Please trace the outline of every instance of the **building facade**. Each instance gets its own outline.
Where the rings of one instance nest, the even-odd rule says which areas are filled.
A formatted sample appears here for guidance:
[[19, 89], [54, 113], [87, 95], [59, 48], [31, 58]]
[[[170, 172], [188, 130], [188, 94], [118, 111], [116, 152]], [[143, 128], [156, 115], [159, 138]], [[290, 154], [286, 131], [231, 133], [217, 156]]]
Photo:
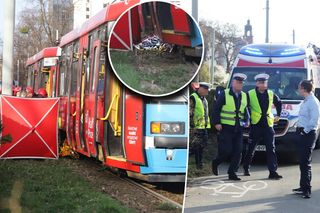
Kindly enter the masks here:
[[106, 6], [108, 4], [114, 2], [114, 0], [73, 0], [74, 9], [73, 20], [74, 18], [73, 29], [78, 28], [87, 20], [93, 16]]

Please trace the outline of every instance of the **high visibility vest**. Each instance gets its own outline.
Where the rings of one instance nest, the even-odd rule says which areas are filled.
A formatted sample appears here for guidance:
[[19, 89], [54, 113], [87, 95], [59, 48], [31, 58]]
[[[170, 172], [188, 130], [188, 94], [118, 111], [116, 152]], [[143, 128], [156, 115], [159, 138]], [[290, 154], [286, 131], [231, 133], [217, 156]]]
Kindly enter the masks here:
[[[247, 97], [245, 93], [243, 92], [241, 92], [241, 102], [240, 107], [238, 112], [236, 112], [236, 107], [235, 102], [233, 96], [229, 94], [230, 89], [226, 89], [225, 92], [225, 106], [224, 104], [222, 108], [220, 114], [221, 124], [225, 124], [235, 126], [236, 124], [236, 118], [239, 118], [240, 120], [244, 119], [245, 107], [246, 109], [247, 103]], [[243, 125], [241, 121], [240, 123], [241, 127]]]
[[[201, 99], [196, 93], [194, 93], [190, 96], [193, 96], [195, 100], [194, 114], [193, 118], [194, 126], [196, 129], [200, 129], [211, 128], [210, 121], [208, 106], [207, 100], [204, 97], [204, 101], [205, 101], [207, 105], [206, 112], [205, 111], [202, 100]], [[207, 118], [207, 123], [206, 120], [206, 116]]]
[[[249, 91], [250, 104], [251, 116], [251, 123], [253, 124], [257, 124], [260, 120], [262, 116], [262, 112], [259, 101], [257, 95], [256, 91], [257, 90], [253, 89]], [[268, 108], [266, 113], [268, 126], [271, 127], [273, 126], [274, 122], [274, 117], [272, 111], [273, 97], [274, 95], [272, 91], [271, 90], [267, 90], [268, 94], [268, 98], [269, 102]]]

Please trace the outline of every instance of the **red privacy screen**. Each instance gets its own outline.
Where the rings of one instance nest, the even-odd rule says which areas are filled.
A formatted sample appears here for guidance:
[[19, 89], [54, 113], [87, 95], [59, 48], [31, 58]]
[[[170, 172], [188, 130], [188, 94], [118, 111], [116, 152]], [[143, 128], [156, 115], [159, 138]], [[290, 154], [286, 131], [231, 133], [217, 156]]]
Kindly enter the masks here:
[[1, 96], [1, 102], [0, 106], [1, 110], [1, 120], [3, 128], [2, 135], [10, 134], [13, 137], [11, 142], [0, 145], [0, 159], [11, 158], [35, 158], [58, 159], [58, 127], [57, 123], [59, 100], [58, 98], [47, 98], [43, 99], [37, 98], [21, 98], [9, 96]]

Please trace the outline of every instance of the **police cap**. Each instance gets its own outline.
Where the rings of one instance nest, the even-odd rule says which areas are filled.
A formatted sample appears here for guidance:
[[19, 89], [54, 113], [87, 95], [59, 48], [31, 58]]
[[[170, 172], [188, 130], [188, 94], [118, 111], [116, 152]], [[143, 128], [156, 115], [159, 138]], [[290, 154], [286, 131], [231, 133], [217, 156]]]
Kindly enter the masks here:
[[245, 74], [241, 73], [236, 73], [233, 75], [233, 79], [237, 80], [238, 81], [242, 81], [246, 80], [247, 76]]
[[199, 82], [199, 87], [204, 87], [202, 88], [209, 89], [211, 86], [211, 84], [206, 82]]
[[264, 73], [262, 73], [257, 75], [253, 78], [257, 81], [264, 81], [262, 82], [267, 81], [268, 81], [269, 77], [269, 75]]

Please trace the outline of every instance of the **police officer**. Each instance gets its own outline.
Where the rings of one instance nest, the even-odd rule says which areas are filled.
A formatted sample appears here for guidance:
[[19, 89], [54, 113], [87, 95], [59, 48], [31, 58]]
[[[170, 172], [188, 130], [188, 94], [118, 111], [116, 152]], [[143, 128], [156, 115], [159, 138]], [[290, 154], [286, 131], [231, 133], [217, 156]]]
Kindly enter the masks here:
[[[244, 172], [244, 176], [250, 176], [250, 166], [253, 158], [257, 143], [262, 139], [266, 147], [268, 170], [269, 168], [269, 179], [280, 179], [283, 177], [277, 173], [277, 158], [275, 152], [274, 130], [273, 127], [274, 122], [278, 122], [279, 120], [282, 108], [282, 103], [278, 96], [271, 91], [267, 89], [268, 83], [269, 75], [263, 73], [255, 76], [256, 84], [256, 88], [249, 91], [248, 94], [250, 114], [251, 121], [250, 136], [251, 139], [249, 145], [248, 150], [243, 162]], [[274, 104], [276, 108], [277, 114], [276, 118], [273, 116], [272, 109], [272, 104]]]
[[299, 115], [297, 125], [297, 138], [298, 136], [297, 145], [299, 157], [300, 174], [300, 187], [292, 191], [298, 194], [302, 194], [303, 198], [311, 198], [311, 163], [312, 153], [315, 146], [316, 138], [316, 132], [318, 128], [319, 123], [320, 109], [320, 105], [318, 99], [314, 95], [312, 91], [313, 90], [313, 86], [311, 82], [304, 79], [299, 85], [299, 93], [304, 99], [300, 107]]
[[212, 160], [212, 171], [214, 175], [219, 175], [218, 168], [219, 164], [231, 157], [231, 160], [228, 171], [228, 175], [230, 180], [241, 180], [236, 173], [238, 169], [241, 160], [242, 148], [242, 143], [244, 120], [247, 116], [246, 117], [247, 107], [247, 96], [243, 91], [242, 93], [243, 82], [246, 78], [246, 75], [239, 73], [233, 74], [232, 85], [230, 89], [226, 89], [220, 94], [214, 107], [213, 123], [218, 131], [218, 154], [216, 158]]
[[208, 103], [205, 97], [208, 95], [210, 84], [205, 82], [199, 82], [199, 88], [190, 96], [190, 100], [189, 104], [190, 108], [189, 113], [190, 111], [190, 145], [189, 149], [194, 152], [195, 156], [196, 165], [197, 169], [203, 169], [203, 164], [202, 157], [204, 148], [207, 144], [208, 138], [208, 134], [207, 129], [211, 128], [209, 114]]

